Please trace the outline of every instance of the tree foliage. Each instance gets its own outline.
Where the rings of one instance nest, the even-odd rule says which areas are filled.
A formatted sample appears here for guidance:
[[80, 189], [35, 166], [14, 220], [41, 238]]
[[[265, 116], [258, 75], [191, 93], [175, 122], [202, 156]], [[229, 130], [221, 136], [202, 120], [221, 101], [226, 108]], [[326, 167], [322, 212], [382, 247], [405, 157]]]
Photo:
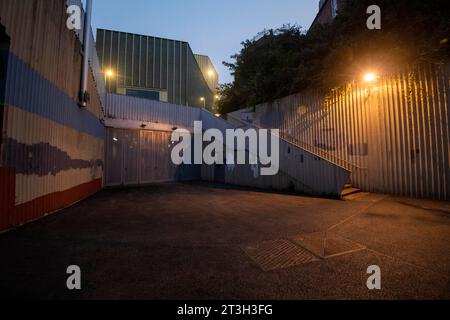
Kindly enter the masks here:
[[[279, 29], [265, 31], [260, 37], [242, 42], [242, 51], [231, 57], [234, 61], [224, 63], [230, 70], [235, 79], [233, 83], [222, 85], [220, 89], [222, 98], [218, 106], [221, 113], [226, 113], [242, 108], [269, 101], [298, 92], [310, 87], [319, 88], [326, 90], [358, 78], [365, 70], [373, 70], [382, 73], [387, 73], [414, 63], [425, 61], [441, 62], [450, 56], [449, 46], [450, 28], [450, 10], [448, 0], [347, 0], [334, 21], [326, 25], [317, 25], [306, 33], [298, 26], [285, 25]], [[382, 11], [382, 30], [369, 30], [365, 24], [368, 18], [367, 7], [374, 4], [379, 5]]]

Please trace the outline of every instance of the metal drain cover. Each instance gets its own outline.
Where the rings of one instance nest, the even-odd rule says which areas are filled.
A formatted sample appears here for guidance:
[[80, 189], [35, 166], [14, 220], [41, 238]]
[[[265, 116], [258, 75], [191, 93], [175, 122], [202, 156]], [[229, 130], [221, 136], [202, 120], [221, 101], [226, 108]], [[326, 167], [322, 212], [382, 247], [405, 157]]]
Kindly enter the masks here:
[[289, 240], [276, 240], [272, 241], [268, 241], [242, 247], [243, 251], [255, 262], [258, 267], [264, 271], [271, 271], [300, 265], [319, 260], [313, 254], [302, 248], [297, 246]]
[[365, 249], [365, 247], [359, 244], [346, 239], [336, 234], [330, 233], [321, 232], [317, 233], [307, 234], [297, 236], [290, 239], [293, 240], [292, 241], [302, 247], [318, 256], [322, 258], [329, 258], [352, 253], [355, 252], [360, 251]]

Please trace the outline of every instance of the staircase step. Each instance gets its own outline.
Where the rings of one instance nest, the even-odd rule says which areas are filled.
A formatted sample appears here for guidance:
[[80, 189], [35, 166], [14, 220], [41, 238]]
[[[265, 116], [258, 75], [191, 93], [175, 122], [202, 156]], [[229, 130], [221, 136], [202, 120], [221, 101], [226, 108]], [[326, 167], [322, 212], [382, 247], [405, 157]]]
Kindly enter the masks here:
[[361, 190], [356, 188], [346, 188], [342, 191], [341, 196], [344, 197], [357, 193], [361, 192]]
[[351, 184], [346, 184], [345, 186], [344, 184], [344, 189], [353, 188], [353, 185]]

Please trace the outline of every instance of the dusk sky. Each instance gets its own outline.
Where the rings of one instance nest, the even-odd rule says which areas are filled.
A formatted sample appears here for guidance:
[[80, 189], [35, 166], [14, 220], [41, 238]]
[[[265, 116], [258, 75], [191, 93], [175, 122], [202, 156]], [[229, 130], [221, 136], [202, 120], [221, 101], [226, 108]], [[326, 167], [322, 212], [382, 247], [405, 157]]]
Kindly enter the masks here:
[[305, 29], [309, 28], [318, 10], [318, 0], [229, 0], [225, 1], [203, 0], [131, 0], [127, 1], [119, 0], [94, 0], [92, 28], [103, 28], [185, 41], [189, 42], [194, 53], [204, 54], [210, 57], [218, 70], [221, 83], [227, 83], [233, 80], [227, 68], [222, 65], [222, 61], [231, 61], [230, 56], [238, 52], [241, 48], [240, 42], [253, 38], [256, 34], [264, 29], [277, 28], [287, 23], [300, 25]]

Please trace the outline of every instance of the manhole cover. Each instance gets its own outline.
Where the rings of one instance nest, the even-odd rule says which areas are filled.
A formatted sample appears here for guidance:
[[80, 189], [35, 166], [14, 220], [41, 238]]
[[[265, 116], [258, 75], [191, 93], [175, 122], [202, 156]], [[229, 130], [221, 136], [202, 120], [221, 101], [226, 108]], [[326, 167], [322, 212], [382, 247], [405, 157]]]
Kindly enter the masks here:
[[321, 232], [317, 233], [307, 234], [297, 236], [290, 239], [297, 244], [309, 251], [322, 258], [328, 258], [347, 254], [366, 249], [365, 247], [357, 243], [348, 240], [343, 238], [336, 234]]
[[302, 248], [297, 246], [289, 240], [276, 240], [263, 242], [253, 245], [249, 245], [242, 248], [247, 255], [256, 263], [258, 267], [264, 271], [271, 271], [300, 265], [319, 260], [313, 254]]

